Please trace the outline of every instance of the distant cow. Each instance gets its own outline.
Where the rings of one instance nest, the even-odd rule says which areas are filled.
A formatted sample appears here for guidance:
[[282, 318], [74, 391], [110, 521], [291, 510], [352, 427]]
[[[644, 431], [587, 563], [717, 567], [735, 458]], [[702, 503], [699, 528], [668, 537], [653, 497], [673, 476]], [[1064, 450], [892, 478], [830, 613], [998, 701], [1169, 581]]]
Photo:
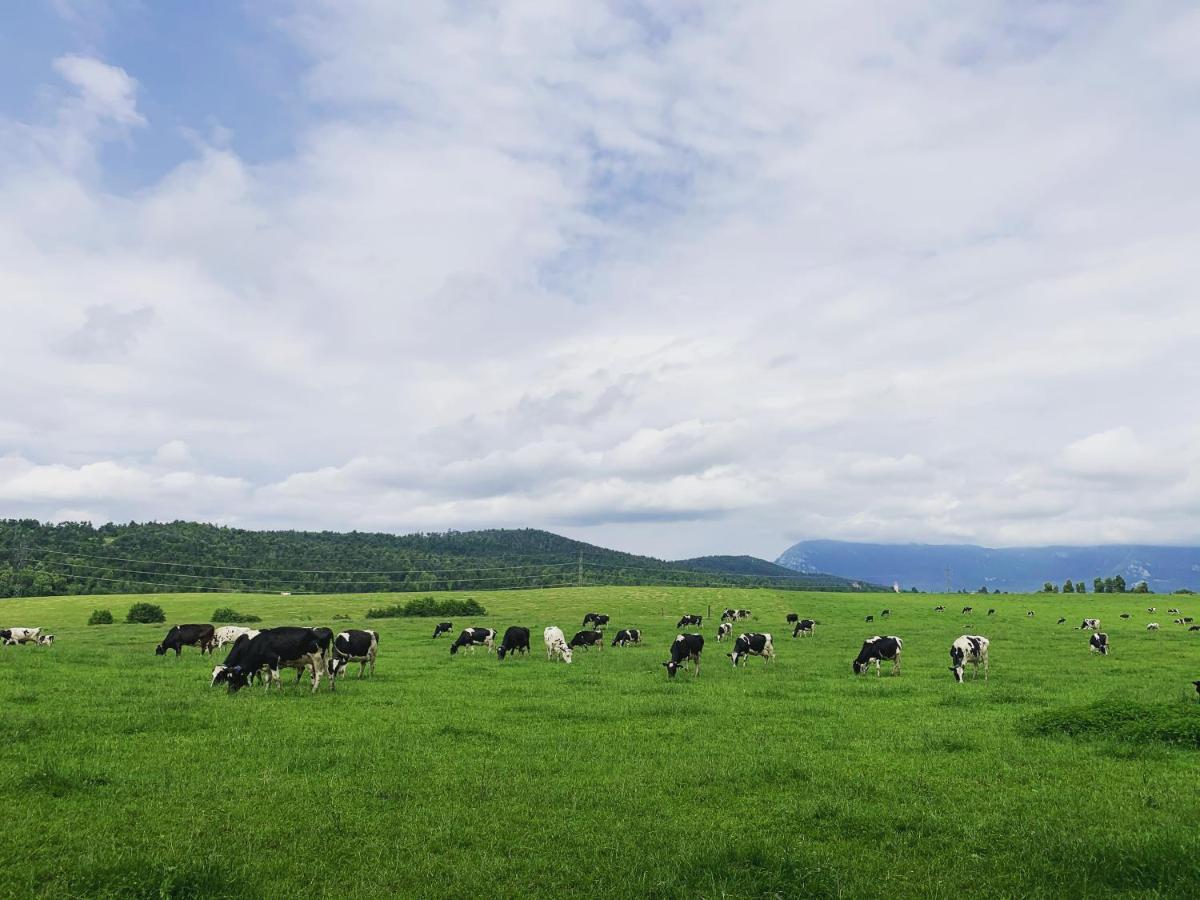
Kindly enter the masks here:
[[1193, 622], [1193, 617], [1188, 616], [1184, 616], [1182, 621], [1186, 624], [1189, 624]]
[[1189, 633], [1190, 632], [1195, 631], [1200, 631], [1200, 625], [1193, 625], [1188, 628]]
[[735, 667], [752, 655], [764, 657], [764, 662], [768, 663], [775, 658], [772, 635], [768, 633], [743, 633], [736, 638], [732, 653], [727, 654]]
[[473, 651], [476, 646], [485, 646], [489, 653], [493, 650], [496, 631], [494, 629], [478, 627], [468, 627], [463, 630], [450, 648], [450, 654], [455, 655], [461, 647], [469, 647]]
[[885, 609], [880, 613], [881, 617], [889, 617], [891, 613], [891, 609]]
[[1177, 618], [1173, 620], [1173, 624], [1177, 624], [1181, 625], [1185, 624], [1184, 619], [1182, 618]]
[[572, 649], [579, 647], [589, 648], [593, 646], [602, 649], [603, 643], [603, 635], [600, 631], [588, 630], [583, 630], [576, 633], [572, 638], [568, 645]]
[[595, 631], [601, 631], [609, 622], [611, 616], [594, 613], [587, 613], [583, 620], [582, 627], [586, 629], [590, 622], [593, 626]]
[[377, 632], [370, 630], [351, 629], [338, 633], [334, 638], [332, 644], [332, 655], [329, 666], [329, 675], [336, 677], [352, 662], [360, 662], [359, 678], [363, 677], [365, 670], [369, 667], [371, 676], [374, 675], [379, 639]]
[[726, 608], [723, 612], [721, 616], [722, 621], [737, 619], [738, 611], [731, 608]]
[[569, 664], [572, 660], [572, 651], [567, 644], [564, 633], [556, 626], [550, 626], [544, 629], [544, 641], [548, 660], [552, 660], [557, 657]]
[[19, 645], [29, 643], [37, 643], [41, 633], [41, 628], [17, 627], [0, 629], [0, 644], [7, 645]]
[[751, 611], [747, 609], [738, 609], [735, 614], [735, 618], [739, 620], [744, 619], [749, 619], [752, 615]]
[[502, 661], [506, 655], [513, 653], [528, 653], [530, 649], [530, 633], [528, 628], [520, 626], [510, 626], [505, 632], [499, 648], [497, 650], [497, 658]]
[[1180, 609], [1173, 607], [1167, 609], [1168, 614], [1180, 614]]
[[1089, 641], [1090, 648], [1093, 652], [1097, 652], [1103, 655], [1108, 655], [1109, 646], [1107, 634], [1102, 632], [1096, 632], [1091, 635]]
[[962, 614], [967, 614], [973, 612], [973, 607], [969, 606], [965, 606], [962, 610]]
[[798, 614], [793, 612], [786, 615], [786, 621], [788, 624], [792, 624], [796, 623], [799, 619]]
[[1131, 618], [1130, 614], [1126, 613], [1121, 613], [1123, 614], [1120, 614], [1119, 618], [1123, 619], [1127, 619]]
[[985, 637], [974, 635], [963, 635], [954, 641], [950, 649], [951, 666], [956, 682], [962, 683], [964, 665], [968, 663], [975, 665], [973, 677], [977, 678], [980, 664], [984, 666], [985, 680], [988, 680], [988, 654], [989, 640]]
[[940, 612], [945, 611], [945, 606], [943, 605], [939, 605], [934, 608], [935, 613], [936, 612]]
[[1064, 616], [1063, 618], [1059, 618], [1056, 624], [1063, 624], [1067, 621]]
[[732, 624], [729, 622], [724, 622], [719, 625], [716, 640], [721, 643], [726, 638], [731, 636], [732, 630]]
[[1100, 627], [1100, 620], [1095, 618], [1085, 618], [1077, 629], [1078, 630], [1085, 630], [1098, 631]]
[[155, 649], [156, 655], [162, 656], [169, 650], [174, 650], [178, 658], [181, 654], [181, 648], [186, 645], [199, 647], [202, 654], [212, 651], [214, 644], [214, 627], [210, 624], [186, 624], [172, 626], [163, 640]]
[[701, 627], [703, 617], [699, 615], [683, 615], [677, 625], [677, 629], [686, 626], [692, 626]]
[[810, 619], [804, 619], [797, 622], [792, 633], [793, 638], [800, 636], [810, 636], [814, 633], [815, 621]]
[[1150, 631], [1155, 631], [1160, 629], [1159, 623], [1155, 622], [1147, 623], [1146, 629]]
[[435, 639], [443, 634], [448, 633], [453, 629], [453, 622], [440, 622], [435, 627], [432, 637]]
[[900, 660], [902, 648], [902, 639], [895, 636], [874, 636], [864, 641], [858, 656], [852, 664], [854, 674], [861, 674], [867, 670], [872, 662], [875, 663], [877, 678], [880, 674], [880, 668], [881, 660], [889, 660], [893, 662], [892, 675], [900, 675]]
[[996, 613], [996, 609], [994, 608], [990, 608], [987, 613], [988, 616], [992, 616]]
[[705, 638], [700, 634], [679, 634], [672, 643], [670, 649], [670, 660], [663, 663], [669, 677], [673, 678], [681, 665], [689, 661], [695, 664], [693, 675], [698, 677], [700, 669], [700, 660]]
[[213, 651], [219, 649], [225, 645], [235, 643], [238, 637], [245, 634], [252, 638], [259, 632], [257, 630], [239, 626], [223, 626], [215, 629], [214, 636]]
[[624, 647], [628, 644], [640, 644], [641, 638], [640, 630], [636, 629], [625, 629], [619, 631], [613, 640], [611, 646], [620, 646]]
[[[320, 637], [315, 629], [303, 627], [285, 626], [261, 630], [254, 638], [236, 641], [227, 662], [233, 657], [233, 665], [214, 675], [214, 682], [223, 681], [228, 683], [230, 692], [235, 692], [246, 686], [253, 675], [261, 670], [266, 669], [266, 687], [268, 691], [272, 682], [282, 688], [279, 673], [280, 668], [292, 668], [301, 671], [310, 670], [313, 694], [318, 690], [322, 673], [326, 668]], [[331, 690], [336, 690], [336, 679], [330, 679]]]
[[1034, 611], [1031, 610], [1027, 612], [1027, 617], [1031, 618], [1035, 615]]
[[867, 615], [864, 619], [865, 623], [870, 623], [874, 621], [874, 615]]
[[1153, 613], [1157, 612], [1157, 608], [1155, 607], [1150, 607], [1145, 610], [1149, 613]]

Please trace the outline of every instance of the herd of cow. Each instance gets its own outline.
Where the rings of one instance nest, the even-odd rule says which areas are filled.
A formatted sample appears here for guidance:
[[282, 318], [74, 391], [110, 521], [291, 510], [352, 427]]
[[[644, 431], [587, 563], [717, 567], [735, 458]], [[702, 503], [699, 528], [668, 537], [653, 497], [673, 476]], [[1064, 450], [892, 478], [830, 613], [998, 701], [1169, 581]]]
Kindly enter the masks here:
[[[210, 686], [225, 684], [234, 693], [258, 678], [268, 690], [272, 683], [281, 686], [280, 670], [296, 669], [296, 683], [309, 671], [313, 693], [325, 676], [335, 691], [337, 679], [353, 661], [360, 663], [359, 678], [369, 671], [373, 676], [380, 638], [374, 630], [349, 629], [336, 633], [325, 627], [286, 626], [256, 630], [244, 626], [173, 625], [154, 651], [161, 656], [173, 650], [178, 658], [184, 646], [197, 646], [203, 654], [212, 654], [228, 644], [231, 648], [222, 663], [213, 667]], [[547, 626], [543, 633], [547, 659], [571, 663], [575, 649], [602, 648], [610, 616], [589, 611], [584, 617], [581, 629], [568, 641], [559, 626]], [[754, 655], [769, 663], [776, 658], [772, 634], [764, 632], [745, 632], [733, 637], [733, 622], [751, 618], [750, 610], [729, 608], [723, 611], [716, 635], [717, 643], [732, 639], [732, 651], [726, 655], [736, 667]], [[508, 655], [530, 653], [530, 629], [511, 625], [497, 646], [495, 629], [471, 626], [463, 629], [450, 647], [450, 654], [482, 646], [503, 661]], [[854, 674], [863, 674], [873, 663], [878, 677], [883, 660], [892, 662], [892, 674], [899, 675], [903, 640], [895, 635], [868, 637], [852, 664]], [[953, 642], [949, 652], [953, 677], [961, 684], [965, 667], [972, 664], [976, 678], [981, 664], [987, 681], [989, 640], [984, 636], [964, 634]], [[698, 677], [704, 644], [703, 634], [682, 632], [673, 639], [665, 666], [669, 678], [690, 664]], [[43, 633], [41, 628], [17, 627], [0, 629], [0, 645], [53, 645], [55, 635]], [[1089, 648], [1105, 656], [1110, 650], [1108, 635], [1100, 630], [1100, 619], [1084, 618], [1078, 629], [1090, 632]], [[813, 635], [816, 622], [790, 612], [786, 617], [794, 638]], [[620, 629], [610, 644], [615, 647], [641, 644], [640, 629]], [[704, 616], [685, 614], [675, 627], [702, 627]], [[435, 627], [432, 638], [452, 632], [452, 622], [439, 622]], [[879, 614], [886, 619], [892, 611], [885, 609]], [[964, 606], [963, 614], [971, 614], [973, 608]], [[935, 612], [945, 612], [945, 606], [937, 606]], [[1157, 622], [1146, 627], [1157, 631]]]

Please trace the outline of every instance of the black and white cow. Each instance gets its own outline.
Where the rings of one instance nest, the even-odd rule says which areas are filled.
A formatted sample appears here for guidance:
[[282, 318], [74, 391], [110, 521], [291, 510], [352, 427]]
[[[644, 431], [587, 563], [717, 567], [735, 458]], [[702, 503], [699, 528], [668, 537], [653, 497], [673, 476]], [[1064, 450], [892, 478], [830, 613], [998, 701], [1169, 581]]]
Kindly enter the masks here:
[[738, 609], [735, 615], [736, 619], [741, 620], [750, 618], [752, 615], [751, 611], [747, 609]]
[[572, 651], [568, 646], [564, 634], [558, 626], [549, 626], [544, 629], [544, 641], [548, 660], [552, 660], [556, 657], [562, 659], [565, 663], [570, 664], [572, 660]]
[[1108, 654], [1109, 648], [1108, 635], [1103, 632], [1095, 632], [1090, 636], [1089, 643], [1090, 650], [1104, 655]]
[[1193, 625], [1188, 628], [1188, 632], [1200, 631], [1200, 625]]
[[798, 614], [793, 612], [786, 615], [786, 622], [789, 624], [795, 624], [799, 619]]
[[891, 613], [891, 609], [885, 609], [880, 614], [881, 618], [889, 617]]
[[716, 640], [721, 643], [726, 638], [731, 636], [732, 632], [732, 624], [729, 622], [723, 622], [719, 625]]
[[530, 649], [530, 633], [528, 628], [520, 626], [510, 626], [505, 632], [500, 645], [497, 649], [497, 658], [502, 661], [506, 655], [513, 653], [528, 653]]
[[965, 606], [962, 610], [962, 614], [968, 614], [973, 612], [973, 607], [969, 606]]
[[610, 616], [596, 613], [589, 613], [584, 616], [582, 627], [586, 629], [589, 624], [593, 624], [594, 630], [601, 631], [609, 622]]
[[0, 629], [0, 644], [7, 645], [20, 645], [28, 643], [37, 644], [41, 633], [41, 628], [19, 627]]
[[579, 647], [589, 648], [594, 646], [602, 650], [603, 642], [603, 634], [599, 631], [587, 630], [583, 630], [576, 633], [571, 640], [568, 645], [572, 649]]
[[974, 635], [963, 635], [954, 641], [950, 649], [950, 656], [952, 664], [950, 668], [957, 682], [962, 684], [964, 665], [968, 663], [975, 665], [973, 678], [977, 678], [980, 664], [984, 665], [985, 681], [988, 681], [988, 671], [989, 667], [988, 654], [989, 640], [985, 637]]
[[[318, 690], [322, 673], [326, 670], [325, 658], [321, 648], [321, 639], [315, 629], [292, 626], [263, 629], [252, 639], [239, 638], [227, 659], [228, 666], [220, 667], [224, 670], [215, 674], [213, 683], [226, 682], [231, 693], [245, 687], [253, 676], [261, 670], [266, 670], [266, 689], [274, 682], [278, 687], [282, 687], [279, 675], [280, 668], [293, 668], [303, 672], [306, 668], [311, 674], [313, 693]], [[330, 679], [331, 690], [336, 690], [336, 680]]]
[[992, 616], [996, 614], [996, 609], [994, 608], [989, 608], [988, 612], [987, 613], [988, 616]]
[[892, 675], [900, 675], [900, 660], [902, 648], [902, 639], [895, 636], [877, 636], [865, 640], [859, 654], [853, 663], [853, 670], [855, 674], [861, 674], [867, 670], [872, 662], [875, 663], [877, 678], [880, 674], [880, 666], [881, 660], [889, 660], [893, 662]]
[[810, 636], [814, 634], [815, 621], [810, 619], [802, 619], [796, 623], [791, 637], [795, 638], [799, 636]]
[[178, 658], [181, 654], [182, 645], [199, 646], [202, 655], [211, 651], [215, 645], [214, 628], [211, 624], [186, 624], [172, 626], [163, 640], [155, 649], [155, 653], [160, 656], [165, 655], [168, 650], [174, 650]]
[[51, 633], [52, 634], [43, 634], [38, 637], [37, 643], [42, 646], [52, 646], [55, 639], [55, 635]]
[[730, 608], [726, 608], [721, 615], [721, 621], [727, 621], [736, 619], [738, 614], [737, 610]]
[[1157, 607], [1148, 607], [1146, 611], [1153, 614], [1157, 612]]
[[639, 629], [625, 629], [619, 631], [612, 642], [611, 646], [625, 646], [629, 644], [640, 644], [641, 640], [641, 633]]
[[1059, 618], [1056, 624], [1061, 624], [1059, 625], [1066, 623], [1067, 620], [1066, 620], [1064, 616], [1063, 618]]
[[670, 660], [663, 663], [669, 677], [673, 678], [681, 665], [689, 661], [695, 663], [694, 676], [699, 676], [701, 654], [703, 649], [704, 639], [701, 634], [690, 633], [677, 635], [670, 647]]
[[1180, 614], [1180, 609], [1173, 607], [1167, 609], [1167, 614]]
[[1027, 612], [1027, 617], [1031, 618], [1035, 616], [1035, 612], [1031, 610]]
[[864, 620], [867, 624], [868, 623], [874, 622], [875, 617], [874, 616], [869, 614], [869, 615], [865, 616]]
[[1099, 631], [1100, 627], [1100, 620], [1096, 618], [1085, 618], [1077, 629], [1078, 630], [1082, 630]]
[[677, 624], [677, 629], [687, 626], [693, 626], [700, 627], [702, 624], [703, 616], [699, 615], [684, 614]]
[[435, 625], [435, 629], [432, 636], [435, 639], [444, 633], [448, 633], [452, 630], [453, 626], [452, 622], [441, 622]]
[[939, 605], [934, 608], [935, 613], [936, 612], [940, 612], [945, 611], [945, 606], [943, 605]]
[[478, 627], [468, 627], [463, 630], [450, 648], [450, 655], [456, 655], [461, 647], [469, 647], [473, 651], [476, 646], [485, 646], [489, 653], [493, 650], [496, 631], [493, 629]]
[[351, 662], [360, 662], [359, 678], [363, 677], [365, 670], [369, 668], [371, 677], [374, 674], [379, 642], [378, 633], [372, 630], [351, 629], [337, 633], [332, 642], [332, 655], [329, 660], [328, 671], [332, 677], [338, 677]]
[[[228, 682], [229, 678], [227, 672], [237, 666], [244, 665], [244, 661], [247, 657], [247, 649], [252, 638], [261, 632], [256, 631], [254, 635], [242, 634], [234, 642], [223, 663], [215, 666], [212, 671], [210, 687], [222, 683]], [[251, 672], [249, 677], [253, 678], [256, 673]]]
[[1156, 631], [1160, 629], [1159, 623], [1155, 622], [1147, 623], [1146, 630], [1151, 631]]
[[736, 638], [732, 653], [727, 654], [735, 667], [750, 656], [760, 656], [764, 658], [764, 662], [768, 663], [775, 658], [772, 635], [768, 633], [743, 633]]

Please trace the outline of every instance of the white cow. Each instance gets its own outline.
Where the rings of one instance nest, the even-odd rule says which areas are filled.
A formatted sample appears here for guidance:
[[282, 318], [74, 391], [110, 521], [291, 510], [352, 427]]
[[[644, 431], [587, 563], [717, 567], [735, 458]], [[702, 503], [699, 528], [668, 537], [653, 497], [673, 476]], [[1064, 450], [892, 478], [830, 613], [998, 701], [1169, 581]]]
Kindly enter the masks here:
[[0, 629], [0, 643], [7, 645], [15, 645], [29, 643], [37, 643], [41, 633], [41, 628], [16, 627]]
[[552, 660], [557, 657], [569, 664], [572, 660], [572, 650], [568, 645], [563, 631], [558, 626], [550, 626], [544, 629], [544, 640], [548, 659]]
[[1100, 620], [1096, 618], [1084, 618], [1079, 628], [1080, 630], [1099, 631], [1100, 627]]
[[258, 630], [240, 626], [223, 626], [216, 629], [214, 633], [214, 640], [213, 649], [215, 650], [227, 644], [231, 644], [235, 643], [238, 637], [245, 633], [251, 639], [256, 636], [259, 632]]
[[975, 635], [963, 635], [954, 641], [950, 649], [950, 655], [952, 663], [951, 669], [957, 682], [962, 684], [964, 665], [970, 663], [974, 665], [974, 673], [973, 677], [977, 678], [980, 664], [984, 666], [985, 682], [988, 678], [989, 663], [988, 658], [989, 641], [986, 637]]

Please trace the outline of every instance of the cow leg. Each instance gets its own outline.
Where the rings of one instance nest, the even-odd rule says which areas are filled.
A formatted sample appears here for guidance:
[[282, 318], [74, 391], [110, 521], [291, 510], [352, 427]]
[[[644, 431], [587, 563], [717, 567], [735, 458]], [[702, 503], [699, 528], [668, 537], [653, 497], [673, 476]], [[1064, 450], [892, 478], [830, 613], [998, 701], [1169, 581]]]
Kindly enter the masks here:
[[897, 652], [894, 658], [894, 663], [892, 673], [894, 675], [900, 675], [900, 654], [901, 653]]

